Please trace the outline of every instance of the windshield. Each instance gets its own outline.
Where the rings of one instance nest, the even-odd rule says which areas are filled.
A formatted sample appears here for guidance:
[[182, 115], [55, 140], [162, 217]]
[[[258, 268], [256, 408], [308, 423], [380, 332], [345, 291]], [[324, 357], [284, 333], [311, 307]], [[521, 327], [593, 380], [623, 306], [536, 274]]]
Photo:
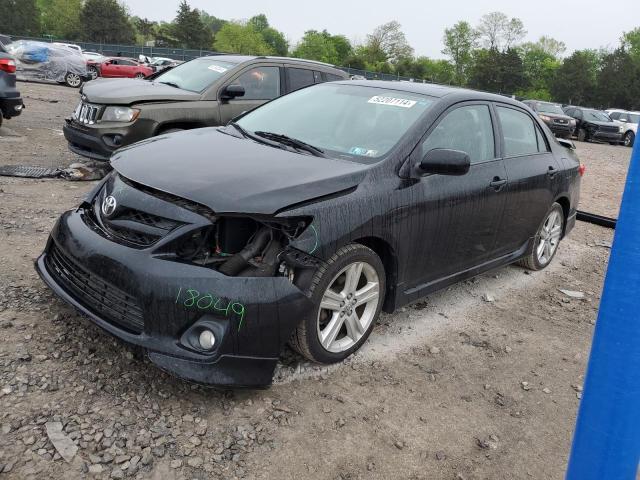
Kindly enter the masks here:
[[433, 99], [426, 96], [395, 90], [352, 85], [326, 83], [300, 90], [275, 100], [246, 115], [237, 122], [244, 129], [251, 132], [270, 132], [288, 136], [304, 142], [322, 150], [328, 155], [345, 158], [363, 163], [372, 163], [389, 152], [433, 103]]
[[599, 121], [602, 122], [612, 122], [611, 118], [605, 113], [600, 111], [592, 110], [584, 110], [584, 116], [585, 120]]
[[205, 90], [217, 80], [228, 70], [236, 66], [234, 64], [210, 58], [200, 58], [183, 64], [176, 67], [157, 77], [155, 81], [161, 83], [171, 84], [181, 89], [199, 93]]
[[562, 109], [559, 105], [554, 104], [545, 102], [538, 102], [536, 105], [538, 112], [543, 113], [555, 114], [562, 115], [566, 115]]

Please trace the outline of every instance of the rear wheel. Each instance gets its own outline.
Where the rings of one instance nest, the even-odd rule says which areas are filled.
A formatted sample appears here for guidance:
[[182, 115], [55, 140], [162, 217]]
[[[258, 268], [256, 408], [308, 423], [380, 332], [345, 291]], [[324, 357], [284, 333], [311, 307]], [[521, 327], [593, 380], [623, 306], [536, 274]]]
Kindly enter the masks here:
[[635, 133], [632, 131], [630, 131], [625, 134], [624, 139], [624, 145], [627, 147], [633, 147], [635, 140]]
[[146, 76], [142, 73], [137, 73], [135, 76], [135, 78], [140, 79], [144, 79]]
[[309, 359], [321, 363], [333, 363], [342, 361], [362, 346], [370, 334], [379, 315], [383, 302], [386, 283], [384, 267], [379, 257], [371, 250], [363, 245], [351, 244], [339, 249], [327, 263], [319, 268], [311, 282], [310, 297], [315, 307], [304, 317], [292, 336], [290, 343], [293, 348]]
[[587, 139], [587, 133], [585, 129], [581, 128], [578, 131], [577, 137], [578, 141], [585, 142]]
[[518, 262], [521, 266], [535, 271], [543, 269], [549, 265], [556, 254], [564, 229], [565, 218], [562, 206], [558, 203], [554, 203], [544, 219], [535, 237], [532, 251], [527, 256]]
[[91, 77], [92, 80], [95, 80], [99, 75], [98, 69], [94, 66], [90, 66], [89, 68], [88, 66], [88, 72]]
[[67, 86], [74, 88], [78, 88], [81, 86], [82, 82], [82, 78], [77, 74], [72, 72], [68, 72], [65, 76], [64, 81]]

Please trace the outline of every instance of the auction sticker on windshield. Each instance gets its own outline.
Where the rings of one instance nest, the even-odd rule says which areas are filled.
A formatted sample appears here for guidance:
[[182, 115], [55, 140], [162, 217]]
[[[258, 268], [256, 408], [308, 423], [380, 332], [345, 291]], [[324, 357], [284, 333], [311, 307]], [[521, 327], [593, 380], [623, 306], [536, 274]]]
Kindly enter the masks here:
[[412, 100], [391, 97], [381, 96], [374, 96], [367, 102], [369, 103], [394, 106], [405, 108], [410, 108], [414, 106], [417, 102]]
[[223, 73], [227, 71], [227, 69], [218, 65], [212, 64], [208, 66], [208, 69], [219, 73]]

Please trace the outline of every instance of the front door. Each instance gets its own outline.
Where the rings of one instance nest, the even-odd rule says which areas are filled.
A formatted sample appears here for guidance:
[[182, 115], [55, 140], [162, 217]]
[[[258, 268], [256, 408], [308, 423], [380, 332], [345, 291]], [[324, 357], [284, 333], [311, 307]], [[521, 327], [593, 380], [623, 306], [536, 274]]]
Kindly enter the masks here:
[[[280, 96], [282, 91], [280, 67], [276, 65], [267, 65], [263, 66], [253, 66], [240, 73], [224, 85], [240, 85], [244, 87], [245, 93], [243, 96], [228, 100], [220, 100], [221, 125], [227, 124], [230, 120], [244, 112], [249, 111], [271, 100]], [[221, 92], [223, 91], [225, 87], [221, 87]]]
[[499, 158], [493, 125], [495, 121], [488, 103], [469, 103], [454, 107], [446, 113], [420, 146], [419, 159], [430, 150], [439, 148], [459, 150], [467, 153], [471, 161], [470, 172], [461, 176], [431, 175], [424, 177], [412, 187], [415, 201], [411, 217], [411, 238], [412, 250], [408, 264], [407, 278], [415, 286], [424, 286], [484, 263], [495, 256], [496, 235], [503, 213], [505, 202], [506, 173], [503, 160]]

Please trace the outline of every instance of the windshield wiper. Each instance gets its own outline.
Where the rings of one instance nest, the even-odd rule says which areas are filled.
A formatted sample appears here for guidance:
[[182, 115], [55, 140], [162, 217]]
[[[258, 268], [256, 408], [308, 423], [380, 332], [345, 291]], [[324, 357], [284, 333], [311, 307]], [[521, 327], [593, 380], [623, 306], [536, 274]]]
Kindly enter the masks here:
[[254, 132], [258, 136], [279, 142], [280, 143], [302, 150], [306, 151], [316, 156], [326, 158], [325, 152], [319, 148], [297, 139], [290, 137], [286, 135], [272, 132], [258, 131]]
[[163, 84], [176, 88], [181, 89], [181, 88], [178, 84], [171, 82], [166, 82], [160, 81], [162, 82], [157, 82]]
[[277, 148], [282, 149], [286, 149], [285, 145], [279, 142], [276, 142], [265, 137], [254, 135], [256, 134], [251, 133], [242, 127], [235, 121], [232, 121], [227, 124], [233, 127], [241, 134], [246, 138], [249, 138], [260, 143], [268, 145]]

